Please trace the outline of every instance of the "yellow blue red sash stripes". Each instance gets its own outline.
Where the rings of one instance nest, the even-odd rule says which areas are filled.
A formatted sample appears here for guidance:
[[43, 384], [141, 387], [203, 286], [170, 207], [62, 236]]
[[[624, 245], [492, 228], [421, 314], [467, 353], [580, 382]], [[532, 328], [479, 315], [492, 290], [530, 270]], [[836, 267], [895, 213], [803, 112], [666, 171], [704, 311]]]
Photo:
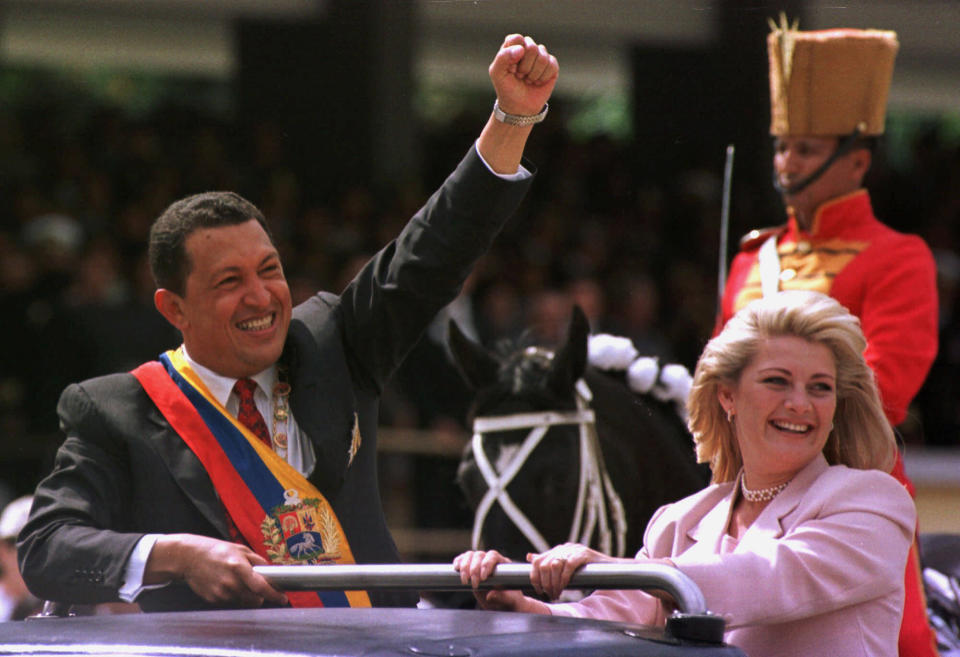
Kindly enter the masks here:
[[[181, 350], [163, 353], [158, 361], [145, 363], [132, 372], [167, 420], [199, 459], [208, 473], [230, 517], [252, 550], [276, 564], [355, 563], [348, 541], [332, 508], [320, 492], [303, 476], [265, 445], [223, 408], [185, 360]], [[293, 606], [371, 606], [366, 591], [289, 592], [287, 596]]]

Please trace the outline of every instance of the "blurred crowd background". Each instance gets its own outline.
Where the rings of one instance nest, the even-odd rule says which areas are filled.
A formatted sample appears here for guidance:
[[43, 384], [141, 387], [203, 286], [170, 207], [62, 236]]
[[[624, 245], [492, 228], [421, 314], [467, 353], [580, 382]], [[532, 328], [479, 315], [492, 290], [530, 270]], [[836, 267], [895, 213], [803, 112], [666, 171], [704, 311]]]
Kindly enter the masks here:
[[[417, 174], [394, 181], [341, 177], [335, 185], [317, 185], [316, 162], [295, 133], [270, 117], [242, 115], [198, 82], [118, 75], [91, 79], [42, 68], [0, 67], [0, 475], [11, 495], [29, 492], [46, 468], [59, 441], [55, 405], [62, 388], [72, 381], [131, 368], [180, 342], [152, 305], [153, 289], [145, 250], [150, 223], [171, 202], [187, 194], [212, 189], [233, 189], [260, 205], [273, 227], [296, 303], [319, 289], [339, 291], [367, 258], [394, 236], [472, 143], [488, 115], [493, 92], [446, 90], [460, 100], [456, 113], [437, 118], [424, 104], [412, 116], [421, 165]], [[507, 339], [552, 345], [562, 339], [573, 302], [586, 310], [593, 330], [631, 337], [640, 352], [691, 367], [713, 329], [717, 292], [723, 152], [706, 143], [669, 167], [661, 165], [663, 143], [651, 143], [650, 116], [628, 112], [628, 130], [583, 129], [582, 104], [560, 86], [546, 123], [536, 127], [527, 155], [539, 170], [531, 193], [470, 280], [461, 297], [435, 322], [383, 396], [382, 422], [385, 426], [433, 430], [430, 440], [463, 439], [469, 394], [445, 354], [446, 321], [451, 318], [488, 347]], [[941, 347], [934, 369], [900, 433], [907, 444], [957, 445], [960, 426], [960, 313], [956, 303], [960, 269], [960, 120], [959, 114], [919, 116], [890, 112], [899, 151], [882, 144], [868, 181], [877, 215], [898, 230], [921, 234], [935, 251], [941, 286]], [[770, 187], [766, 116], [753, 123], [753, 141], [737, 151], [729, 253], [746, 229], [782, 223], [783, 210]], [[450, 480], [453, 470], [425, 459], [420, 478]], [[103, 87], [131, 85], [138, 104], [117, 102]]]

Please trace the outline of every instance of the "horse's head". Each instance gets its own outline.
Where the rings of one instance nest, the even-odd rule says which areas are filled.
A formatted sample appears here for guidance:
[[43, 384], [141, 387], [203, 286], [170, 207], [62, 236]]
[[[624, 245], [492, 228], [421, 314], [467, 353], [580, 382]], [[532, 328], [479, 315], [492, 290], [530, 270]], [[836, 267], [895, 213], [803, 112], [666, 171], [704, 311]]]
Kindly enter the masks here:
[[[685, 378], [678, 375], [679, 365], [660, 366], [656, 359], [639, 356], [629, 339], [601, 335], [588, 338], [588, 324], [581, 310], [574, 308], [565, 343], [553, 352], [538, 346], [491, 352], [467, 339], [454, 324], [450, 326], [450, 347], [461, 373], [476, 393], [472, 413], [475, 434], [461, 461], [457, 479], [475, 513], [474, 542], [520, 560], [534, 546], [527, 537], [552, 545], [572, 539], [618, 555], [629, 554], [640, 547], [643, 529], [656, 509], [702, 488], [708, 482], [709, 470], [696, 463], [692, 440], [677, 410], [675, 395], [683, 396]], [[503, 484], [510, 499], [492, 503]], [[583, 408], [590, 397], [590, 409]]]
[[450, 323], [449, 344], [459, 371], [476, 395], [471, 410], [471, 416], [482, 416], [494, 412], [499, 415], [536, 410], [574, 407], [573, 390], [575, 382], [581, 377], [586, 367], [589, 326], [586, 317], [580, 308], [575, 306], [569, 324], [566, 343], [555, 351], [539, 346], [503, 346], [499, 352], [490, 351], [466, 337], [454, 322]]
[[[470, 418], [493, 418], [546, 411], [564, 411], [576, 409], [575, 386], [586, 368], [589, 325], [582, 311], [575, 306], [568, 328], [566, 342], [555, 351], [536, 346], [518, 346], [500, 353], [490, 351], [469, 339], [451, 321], [449, 337], [451, 351], [462, 375], [475, 394]], [[548, 504], [553, 512], [543, 515], [537, 528], [550, 544], [567, 540], [575, 500], [571, 498], [570, 491], [576, 491], [578, 483], [578, 446], [579, 428], [577, 424], [551, 426], [544, 443], [530, 454], [523, 469], [524, 474], [511, 482], [507, 490], [514, 503], [525, 513]], [[484, 537], [483, 544], [521, 560], [532, 546], [497, 504], [487, 514], [482, 536], [497, 536], [496, 545], [491, 545]], [[483, 447], [494, 469], [500, 474], [531, 432], [529, 427], [484, 432]], [[472, 450], [468, 446], [458, 472], [458, 482], [472, 508], [477, 509], [488, 489]]]

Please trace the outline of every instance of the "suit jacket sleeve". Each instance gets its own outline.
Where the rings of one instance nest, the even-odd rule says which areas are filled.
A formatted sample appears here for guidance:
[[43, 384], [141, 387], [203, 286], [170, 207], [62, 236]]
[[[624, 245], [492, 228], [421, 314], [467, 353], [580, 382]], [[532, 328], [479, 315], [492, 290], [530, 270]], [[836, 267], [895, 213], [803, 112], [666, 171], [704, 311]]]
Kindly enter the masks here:
[[665, 607], [657, 597], [638, 590], [602, 590], [594, 593], [576, 603], [550, 604], [549, 608], [552, 615], [617, 621], [652, 626], [663, 626], [666, 621]]
[[[611, 620], [653, 626], [664, 626], [667, 616], [667, 610], [663, 602], [658, 598], [641, 590], [616, 590], [611, 589], [597, 591], [575, 603], [550, 604], [549, 608], [552, 615]], [[659, 508], [651, 518], [648, 527], [653, 526], [657, 519], [670, 509], [670, 504]], [[650, 555], [645, 545], [634, 557], [639, 560], [649, 559]]]
[[[896, 480], [879, 471], [852, 471], [844, 469], [819, 478], [792, 514], [783, 519], [783, 535], [750, 527], [734, 551], [723, 554], [692, 550], [670, 556], [678, 568], [701, 588], [710, 610], [726, 617], [728, 629], [755, 624], [778, 623], [814, 616], [884, 596], [902, 586], [904, 568], [915, 525], [915, 509], [907, 491]], [[649, 540], [654, 545], [664, 537], [657, 537], [660, 528], [651, 526]], [[762, 586], [748, 586], [748, 582], [762, 582]]]
[[[783, 534], [752, 526], [735, 551], [721, 554], [711, 546], [692, 544], [687, 536], [703, 516], [692, 504], [681, 503], [662, 507], [649, 522], [643, 548], [636, 558], [671, 558], [679, 570], [691, 578], [703, 592], [709, 610], [725, 617], [728, 630], [750, 625], [782, 623], [823, 614], [883, 596], [902, 586], [902, 576], [915, 522], [915, 508], [905, 489], [888, 475], [875, 471], [840, 472], [818, 480], [794, 512], [783, 519]], [[553, 614], [614, 620], [655, 625], [665, 622], [664, 608], [658, 599], [641, 591], [598, 591], [577, 603], [550, 605]]]
[[510, 181], [492, 174], [472, 147], [460, 164], [396, 238], [373, 257], [339, 296], [322, 291], [294, 309], [286, 355], [291, 368], [291, 404], [300, 427], [312, 435], [318, 463], [311, 479], [326, 496], [334, 498], [346, 475], [356, 410], [363, 442], [360, 452], [376, 448], [369, 439], [376, 434], [376, 401], [386, 381], [440, 310], [455, 297], [477, 259], [484, 253], [525, 194], [532, 180]]
[[123, 582], [125, 563], [142, 533], [128, 530], [129, 510], [126, 503], [131, 499], [131, 483], [123, 444], [111, 440], [111, 430], [90, 398], [81, 386], [73, 384], [64, 391], [58, 409], [67, 438], [58, 451], [53, 472], [37, 488], [31, 515], [21, 534], [18, 552], [23, 577], [34, 594], [44, 599], [90, 604], [116, 600], [118, 590]]
[[[76, 604], [92, 604], [117, 600], [128, 559], [139, 539], [146, 533], [191, 533], [230, 540], [225, 511], [204, 468], [154, 406], [132, 374], [112, 374], [67, 387], [57, 405], [62, 428], [67, 436], [57, 453], [53, 471], [37, 486], [32, 513], [19, 537], [18, 554], [23, 576], [31, 590], [41, 598]], [[162, 588], [145, 592], [136, 599], [144, 610], [193, 609], [209, 607], [181, 580]]]
[[[516, 182], [493, 175], [472, 146], [461, 163], [404, 228], [398, 237], [379, 252], [360, 272], [342, 293], [340, 304], [342, 311], [348, 352], [354, 359], [352, 364], [367, 385], [379, 392], [386, 380], [417, 341], [433, 317], [458, 294], [464, 281], [476, 262], [488, 249], [503, 226], [516, 209], [532, 181], [532, 176]], [[530, 162], [523, 162], [529, 170], [535, 171]]]

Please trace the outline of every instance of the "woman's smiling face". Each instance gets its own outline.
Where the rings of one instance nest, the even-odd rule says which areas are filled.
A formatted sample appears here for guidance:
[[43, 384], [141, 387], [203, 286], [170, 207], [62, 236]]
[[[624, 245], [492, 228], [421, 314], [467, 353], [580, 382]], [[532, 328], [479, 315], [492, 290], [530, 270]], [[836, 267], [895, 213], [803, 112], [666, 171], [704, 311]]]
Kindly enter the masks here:
[[762, 341], [756, 354], [733, 385], [721, 384], [719, 388], [720, 402], [728, 413], [733, 412], [734, 433], [741, 453], [748, 485], [752, 488], [767, 487], [788, 481], [822, 452], [830, 432], [836, 407], [836, 367], [833, 355], [828, 346], [792, 336], [776, 336]]

